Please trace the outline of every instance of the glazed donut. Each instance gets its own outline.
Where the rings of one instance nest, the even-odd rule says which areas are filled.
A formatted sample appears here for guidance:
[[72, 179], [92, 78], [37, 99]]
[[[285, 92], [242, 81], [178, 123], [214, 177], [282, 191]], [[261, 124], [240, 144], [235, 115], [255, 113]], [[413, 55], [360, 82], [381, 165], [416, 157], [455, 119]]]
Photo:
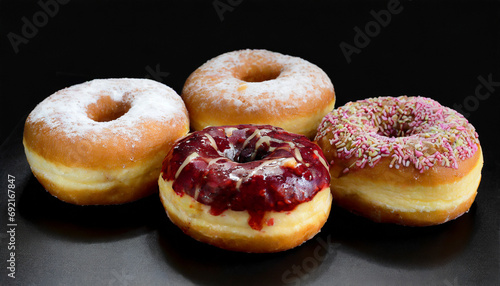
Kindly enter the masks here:
[[162, 173], [159, 178], [160, 197], [170, 220], [187, 234], [200, 241], [228, 250], [247, 252], [278, 252], [298, 246], [318, 233], [328, 218], [331, 206], [328, 166], [320, 149], [305, 136], [289, 133], [280, 128], [267, 125], [240, 125], [230, 126], [208, 127], [201, 131], [197, 131], [179, 141], [171, 150], [163, 162]]
[[161, 170], [162, 161], [175, 140], [186, 135], [190, 131], [187, 111], [179, 95], [172, 89], [160, 83], [145, 79], [99, 79], [68, 87], [55, 93], [39, 103], [29, 115], [25, 123], [23, 140], [26, 156], [34, 175], [47, 191], [62, 201], [79, 205], [98, 205], [126, 203], [146, 196], [158, 191], [157, 180]]
[[429, 98], [400, 96], [372, 98], [348, 103], [325, 116], [318, 129], [316, 140], [330, 163], [331, 189], [335, 203], [353, 212], [377, 222], [392, 223], [414, 226], [423, 226], [440, 224], [458, 217], [468, 211], [475, 198], [480, 179], [483, 162], [481, 147], [474, 127], [459, 113]]
[[317, 128], [323, 117], [334, 108], [335, 96], [333, 85], [328, 76], [317, 66], [303, 59], [265, 50], [239, 50], [220, 55], [208, 61], [192, 73], [186, 81], [181, 95], [189, 112], [191, 127], [195, 130], [200, 130], [208, 126], [247, 124], [266, 124], [281, 127], [290, 132], [304, 135], [313, 138]]

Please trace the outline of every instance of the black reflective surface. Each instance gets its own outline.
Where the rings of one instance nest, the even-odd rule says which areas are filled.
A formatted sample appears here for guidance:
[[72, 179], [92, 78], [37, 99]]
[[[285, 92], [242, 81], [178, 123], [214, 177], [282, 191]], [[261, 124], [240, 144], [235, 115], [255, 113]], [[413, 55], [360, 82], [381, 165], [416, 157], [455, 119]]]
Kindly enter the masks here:
[[[493, 1], [406, 2], [384, 1], [357, 2], [255, 1], [58, 1], [1, 1], [0, 6], [1, 57], [0, 68], [0, 115], [4, 123], [1, 130], [0, 171], [0, 285], [500, 285], [500, 155], [497, 137], [500, 79], [499, 69], [500, 5]], [[338, 106], [350, 101], [378, 95], [420, 95], [430, 97], [465, 114], [478, 131], [485, 158], [482, 179], [476, 200], [470, 211], [458, 219], [439, 226], [420, 228], [376, 224], [335, 207], [321, 233], [301, 246], [285, 252], [273, 254], [250, 254], [227, 252], [198, 242], [185, 235], [169, 221], [158, 198], [154, 196], [127, 205], [81, 207], [63, 203], [49, 195], [31, 174], [21, 144], [24, 119], [31, 109], [46, 96], [66, 86], [96, 78], [121, 77], [148, 77], [165, 83], [180, 93], [184, 82], [191, 72], [207, 60], [224, 52], [241, 48], [263, 48], [305, 58], [319, 66], [329, 75], [336, 89]], [[7, 200], [9, 174], [15, 177], [15, 278], [8, 277], [11, 240]], [[12, 45], [13, 33], [27, 40]], [[27, 22], [32, 22], [36, 29], [30, 31]]]

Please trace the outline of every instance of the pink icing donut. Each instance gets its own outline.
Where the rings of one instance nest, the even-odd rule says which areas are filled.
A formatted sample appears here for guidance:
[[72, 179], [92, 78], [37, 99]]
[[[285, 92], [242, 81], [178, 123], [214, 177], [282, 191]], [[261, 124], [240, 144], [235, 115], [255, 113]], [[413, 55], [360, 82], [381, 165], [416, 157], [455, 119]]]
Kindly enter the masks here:
[[331, 185], [334, 201], [352, 211], [380, 222], [391, 222], [408, 225], [427, 225], [441, 223], [454, 218], [466, 212], [474, 200], [480, 179], [483, 160], [478, 136], [473, 126], [460, 114], [454, 110], [443, 106], [430, 98], [402, 96], [398, 97], [382, 97], [350, 102], [326, 115], [319, 127], [316, 139], [330, 163]]

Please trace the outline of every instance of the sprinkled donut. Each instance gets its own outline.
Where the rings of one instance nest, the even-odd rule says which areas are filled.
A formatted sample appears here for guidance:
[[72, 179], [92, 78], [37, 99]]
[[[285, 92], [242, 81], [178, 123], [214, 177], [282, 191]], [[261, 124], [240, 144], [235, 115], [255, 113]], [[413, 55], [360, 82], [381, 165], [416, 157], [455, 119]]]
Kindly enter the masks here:
[[320, 125], [315, 139], [323, 151], [330, 164], [331, 186], [334, 202], [349, 210], [378, 222], [385, 222], [406, 225], [420, 226], [440, 224], [457, 217], [468, 211], [475, 198], [480, 180], [483, 161], [481, 148], [475, 128], [459, 113], [429, 98], [400, 96], [401, 97], [382, 97], [350, 102], [326, 115]]
[[195, 130], [200, 130], [208, 126], [243, 124], [268, 124], [281, 127], [290, 132], [304, 135], [313, 138], [317, 128], [323, 117], [334, 108], [335, 96], [333, 85], [328, 76], [317, 66], [303, 59], [265, 50], [251, 50], [247, 49], [225, 53], [210, 60], [193, 72], [186, 81], [181, 95], [189, 112], [191, 127]]
[[248, 252], [275, 252], [292, 248], [313, 237], [326, 222], [331, 206], [330, 178], [327, 164], [320, 148], [304, 136], [290, 133], [280, 128], [267, 125], [239, 125], [229, 126], [209, 127], [191, 134], [176, 143], [164, 160], [162, 173], [159, 179], [160, 196], [169, 218], [186, 233], [196, 239], [229, 250]]
[[23, 142], [27, 159], [35, 176], [48, 192], [66, 202], [81, 205], [94, 205], [117, 204], [133, 201], [158, 191], [157, 180], [161, 170], [162, 161], [169, 149], [177, 139], [186, 135], [189, 130], [189, 122], [186, 109], [179, 95], [172, 89], [155, 81], [143, 79], [100, 79], [72, 86], [57, 92], [38, 104], [28, 117], [25, 124]]

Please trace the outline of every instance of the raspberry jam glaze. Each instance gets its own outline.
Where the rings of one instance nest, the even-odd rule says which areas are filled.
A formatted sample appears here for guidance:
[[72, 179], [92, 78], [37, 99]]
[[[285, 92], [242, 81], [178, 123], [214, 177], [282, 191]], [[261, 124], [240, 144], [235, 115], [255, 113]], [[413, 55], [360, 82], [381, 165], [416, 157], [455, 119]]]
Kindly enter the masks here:
[[267, 125], [237, 125], [227, 126], [209, 127], [191, 134], [177, 142], [166, 157], [162, 168], [164, 180], [173, 181], [173, 190], [180, 196], [187, 194], [199, 202], [210, 206], [211, 215], [219, 215], [228, 209], [236, 211], [247, 211], [250, 216], [248, 223], [254, 230], [261, 230], [264, 224], [263, 219], [266, 211], [291, 211], [299, 204], [312, 200], [319, 191], [329, 186], [330, 180], [329, 167], [320, 148], [305, 136], [289, 133], [280, 128]]

